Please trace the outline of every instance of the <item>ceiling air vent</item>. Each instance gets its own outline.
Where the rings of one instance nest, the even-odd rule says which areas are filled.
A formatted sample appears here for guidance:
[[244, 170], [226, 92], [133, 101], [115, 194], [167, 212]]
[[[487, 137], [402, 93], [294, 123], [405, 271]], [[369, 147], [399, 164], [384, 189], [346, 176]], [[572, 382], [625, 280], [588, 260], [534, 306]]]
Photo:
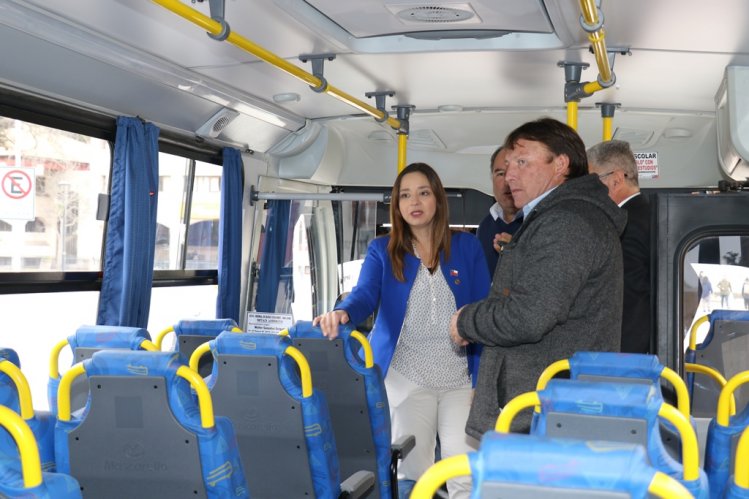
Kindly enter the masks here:
[[465, 22], [477, 16], [467, 4], [462, 8], [434, 5], [420, 5], [400, 10], [395, 14], [400, 20], [408, 24], [424, 24]]
[[206, 122], [195, 132], [198, 136], [214, 138], [218, 136], [228, 125], [232, 121], [239, 115], [239, 112], [226, 108], [222, 108]]

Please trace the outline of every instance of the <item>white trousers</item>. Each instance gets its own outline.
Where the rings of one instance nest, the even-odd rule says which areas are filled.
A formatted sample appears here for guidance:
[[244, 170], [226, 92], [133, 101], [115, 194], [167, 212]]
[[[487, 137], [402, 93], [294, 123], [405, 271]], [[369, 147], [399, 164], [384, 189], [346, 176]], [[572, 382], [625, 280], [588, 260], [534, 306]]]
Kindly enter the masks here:
[[[405, 435], [415, 435], [416, 446], [398, 466], [398, 479], [418, 480], [425, 471], [434, 463], [435, 457], [436, 435], [439, 435], [442, 458], [474, 451], [478, 448], [478, 441], [464, 433], [472, 398], [472, 390], [470, 385], [463, 388], [447, 390], [434, 390], [418, 386], [393, 369], [389, 369], [385, 381], [391, 417], [392, 437], [394, 441]], [[468, 499], [471, 491], [471, 476], [449, 480], [447, 486], [450, 499]]]

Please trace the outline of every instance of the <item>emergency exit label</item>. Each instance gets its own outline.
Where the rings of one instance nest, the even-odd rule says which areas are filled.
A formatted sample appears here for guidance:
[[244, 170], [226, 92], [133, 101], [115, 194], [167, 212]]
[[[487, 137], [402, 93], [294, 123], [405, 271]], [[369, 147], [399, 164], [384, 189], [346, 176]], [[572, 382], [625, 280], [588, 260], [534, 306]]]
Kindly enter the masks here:
[[247, 312], [246, 332], [253, 333], [276, 334], [281, 331], [290, 327], [293, 325], [293, 319], [291, 314], [264, 313], [256, 312]]
[[638, 177], [641, 179], [654, 179], [659, 177], [658, 159], [657, 152], [643, 152], [641, 153], [634, 153], [638, 171]]
[[34, 168], [24, 168], [0, 167], [0, 218], [5, 219], [34, 220], [35, 182], [35, 172]]

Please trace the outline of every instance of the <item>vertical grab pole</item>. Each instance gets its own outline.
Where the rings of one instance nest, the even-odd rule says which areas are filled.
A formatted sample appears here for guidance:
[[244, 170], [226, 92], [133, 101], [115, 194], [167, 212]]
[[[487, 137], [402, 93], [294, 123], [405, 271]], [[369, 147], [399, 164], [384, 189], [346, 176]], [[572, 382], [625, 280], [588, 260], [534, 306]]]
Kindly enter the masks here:
[[596, 106], [601, 108], [602, 126], [602, 141], [608, 141], [612, 140], [613, 134], [613, 119], [616, 108], [620, 107], [621, 103], [596, 103]]
[[406, 166], [407, 141], [410, 130], [410, 125], [409, 118], [411, 113], [415, 106], [411, 105], [397, 105], [392, 108], [396, 110], [398, 121], [401, 122], [397, 132], [398, 140], [398, 152], [397, 163], [398, 173], [400, 173]]

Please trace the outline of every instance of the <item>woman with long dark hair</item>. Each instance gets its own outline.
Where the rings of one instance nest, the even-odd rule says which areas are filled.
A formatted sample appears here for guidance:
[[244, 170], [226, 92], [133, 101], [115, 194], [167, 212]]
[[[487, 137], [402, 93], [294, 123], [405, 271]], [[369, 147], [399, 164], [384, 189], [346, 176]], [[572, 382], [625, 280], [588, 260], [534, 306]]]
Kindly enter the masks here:
[[[399, 479], [416, 481], [434, 461], [436, 438], [439, 434], [442, 458], [467, 452], [477, 443], [464, 430], [471, 402], [472, 390], [478, 368], [479, 352], [474, 345], [458, 348], [449, 339], [450, 318], [457, 308], [485, 297], [489, 289], [490, 279], [480, 243], [472, 234], [450, 230], [446, 192], [436, 172], [426, 163], [412, 163], [400, 172], [393, 186], [390, 210], [391, 230], [388, 235], [376, 239], [370, 244], [356, 287], [334, 310], [315, 318], [326, 336], [333, 339], [338, 333], [338, 325], [352, 322], [357, 325], [377, 309], [377, 318], [369, 337], [376, 363], [383, 372], [390, 406], [393, 439], [410, 434], [416, 436], [416, 446], [399, 467]], [[470, 478], [449, 480], [448, 489], [451, 498], [469, 496]]]

